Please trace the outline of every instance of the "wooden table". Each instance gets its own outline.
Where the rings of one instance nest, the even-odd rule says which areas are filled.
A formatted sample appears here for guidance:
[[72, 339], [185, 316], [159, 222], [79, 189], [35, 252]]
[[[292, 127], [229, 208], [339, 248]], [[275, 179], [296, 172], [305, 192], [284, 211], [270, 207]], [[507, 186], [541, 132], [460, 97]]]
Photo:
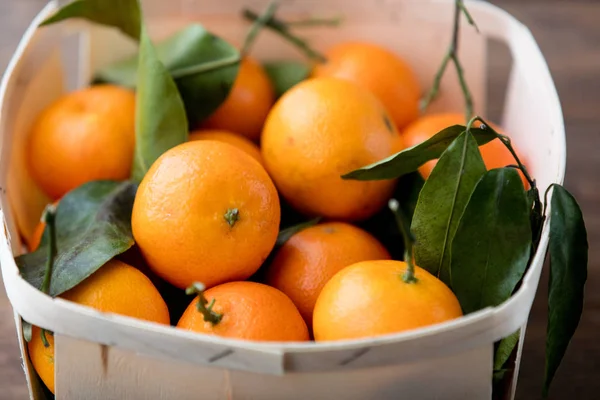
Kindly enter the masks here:
[[[590, 269], [585, 309], [580, 326], [553, 386], [551, 399], [600, 399], [600, 289], [600, 249], [594, 246], [600, 239], [600, 180], [595, 178], [600, 171], [600, 51], [600, 2], [588, 0], [492, 0], [494, 4], [499, 4], [531, 28], [548, 61], [561, 98], [566, 124], [568, 148], [568, 167], [566, 185], [580, 201], [586, 218], [590, 244]], [[529, 400], [540, 398], [544, 361], [546, 318], [547, 273], [543, 275], [528, 327], [516, 399]], [[26, 399], [27, 395], [12, 317], [12, 311], [1, 286], [0, 293], [0, 399]], [[46, 0], [0, 0], [0, 70], [4, 69], [22, 34], [29, 22]], [[498, 70], [497, 77], [492, 80], [491, 95], [501, 93], [503, 85], [502, 65], [491, 64]], [[489, 114], [499, 113], [498, 101]]]

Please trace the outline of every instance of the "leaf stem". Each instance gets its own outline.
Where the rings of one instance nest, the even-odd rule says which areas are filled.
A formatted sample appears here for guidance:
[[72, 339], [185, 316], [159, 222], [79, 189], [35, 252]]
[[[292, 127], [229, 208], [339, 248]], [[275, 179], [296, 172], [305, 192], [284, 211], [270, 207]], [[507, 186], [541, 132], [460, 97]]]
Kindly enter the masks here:
[[42, 221], [45, 222], [48, 232], [48, 251], [44, 276], [40, 290], [44, 293], [48, 295], [51, 279], [54, 261], [57, 251], [56, 246], [55, 215], [56, 209], [54, 205], [50, 204], [45, 209], [42, 217]]
[[213, 309], [215, 302], [214, 298], [209, 304], [204, 294], [205, 288], [204, 284], [196, 282], [189, 286], [186, 290], [186, 294], [190, 295], [194, 294], [198, 294], [198, 300], [196, 304], [197, 310], [203, 315], [204, 321], [209, 322], [214, 325], [218, 324], [223, 318], [223, 314], [216, 313]]
[[192, 75], [211, 72], [222, 68], [234, 65], [240, 62], [241, 58], [239, 54], [231, 57], [210, 61], [187, 67], [180, 68], [175, 70], [171, 72], [172, 79], [177, 79]]
[[249, 53], [250, 49], [256, 38], [259, 32], [264, 28], [265, 24], [273, 18], [277, 9], [279, 6], [279, 2], [275, 0], [270, 2], [265, 10], [258, 18], [253, 21], [252, 25], [249, 30], [245, 39], [241, 52], [242, 57]]
[[522, 172], [532, 189], [536, 187], [536, 182], [530, 175], [527, 169], [521, 161], [517, 155], [512, 145], [510, 138], [506, 135], [500, 134], [493, 129], [490, 124], [489, 124], [479, 116], [475, 116], [468, 121], [467, 128], [469, 132], [475, 122], [479, 122], [483, 125], [480, 126], [481, 129], [489, 129], [505, 146], [509, 151], [517, 163], [518, 167]]
[[40, 333], [42, 342], [45, 348], [48, 348], [50, 345], [49, 341], [47, 339], [46, 334], [51, 334], [52, 336], [52, 332], [45, 329], [41, 329]]
[[464, 13], [469, 23], [476, 27], [474, 22], [462, 0], [455, 0], [454, 15], [452, 38], [449, 48], [444, 58], [440, 67], [435, 75], [432, 87], [421, 104], [421, 111], [424, 112], [439, 93], [440, 84], [448, 65], [450, 61], [454, 64], [462, 91], [464, 96], [466, 120], [469, 120], [473, 114], [473, 102], [471, 93], [468, 87], [463, 68], [458, 56], [459, 43], [460, 13]]
[[[42, 221], [45, 223], [48, 230], [48, 252], [43, 282], [40, 290], [47, 295], [49, 291], [54, 261], [57, 252], [56, 245], [56, 239], [55, 218], [56, 208], [52, 203], [46, 207], [42, 216]], [[40, 333], [42, 342], [45, 348], [48, 348], [50, 345], [45, 334], [47, 333], [46, 329], [41, 329]]]
[[407, 271], [403, 274], [402, 279], [406, 284], [416, 283], [418, 280], [415, 275], [414, 254], [413, 247], [415, 239], [410, 229], [408, 219], [402, 210], [399, 202], [395, 199], [389, 199], [388, 206], [394, 214], [397, 223], [402, 235], [404, 243], [404, 260], [407, 265]]
[[547, 212], [548, 196], [548, 195], [550, 191], [553, 187], [559, 185], [555, 183], [549, 185], [544, 194], [543, 212], [544, 216]]
[[[311, 48], [307, 42], [294, 35], [289, 31], [289, 27], [287, 23], [274, 16], [265, 22], [264, 26], [276, 32], [298, 48], [310, 59], [320, 62], [326, 62], [326, 58], [322, 54]], [[241, 12], [243, 17], [248, 20], [254, 22], [261, 17], [249, 9], [245, 9]]]

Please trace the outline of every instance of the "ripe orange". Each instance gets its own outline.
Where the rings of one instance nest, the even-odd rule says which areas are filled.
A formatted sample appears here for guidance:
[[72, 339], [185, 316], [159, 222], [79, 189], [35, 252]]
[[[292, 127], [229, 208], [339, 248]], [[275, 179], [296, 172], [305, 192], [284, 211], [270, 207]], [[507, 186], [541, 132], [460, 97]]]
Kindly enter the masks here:
[[367, 232], [350, 224], [339, 222], [327, 222], [305, 229], [294, 235], [278, 250], [269, 269], [266, 283], [280, 290], [288, 296], [298, 308], [308, 326], [312, 325], [313, 309], [320, 291], [330, 278], [343, 268], [360, 261], [390, 259], [389, 253], [377, 239]]
[[27, 150], [28, 161], [32, 177], [51, 198], [56, 199], [84, 183], [95, 180], [106, 179], [122, 180], [128, 177], [131, 170], [135, 141], [135, 95], [132, 91], [112, 85], [98, 85], [64, 95], [43, 111], [37, 119], [30, 134]]
[[327, 62], [316, 66], [311, 75], [315, 77], [335, 77], [349, 80], [372, 92], [384, 104], [399, 130], [418, 117], [421, 89], [417, 77], [405, 61], [395, 54], [380, 46], [372, 43], [358, 42], [345, 42], [332, 47], [325, 55]]
[[178, 328], [225, 337], [249, 340], [264, 341], [305, 341], [309, 339], [307, 326], [293, 303], [285, 294], [274, 288], [263, 284], [252, 282], [230, 282], [212, 288], [203, 293], [208, 302], [214, 301], [213, 311], [222, 316], [221, 320], [215, 324], [204, 320], [204, 316], [197, 309], [198, 298], [192, 301], [177, 324]]
[[[162, 324], [170, 324], [169, 315], [167, 306], [157, 290], [146, 276], [133, 267], [116, 260], [112, 260], [77, 286], [60, 296], [70, 301], [96, 309], [102, 312], [113, 313]], [[50, 346], [46, 348], [42, 341], [39, 328], [34, 327], [31, 340], [28, 344], [29, 355], [34, 368], [47, 387], [54, 393], [54, 357], [53, 338], [51, 334], [46, 335]]]
[[36, 326], [33, 326], [32, 331], [32, 338], [28, 345], [28, 350], [31, 363], [40, 378], [52, 393], [55, 393], [54, 359], [54, 339], [52, 334], [47, 333], [46, 336], [49, 346], [45, 347], [41, 338], [41, 329]]
[[164, 153], [152, 166], [140, 184], [133, 207], [132, 224], [134, 237], [149, 266], [156, 274], [179, 288], [185, 288], [197, 281], [202, 282], [209, 287], [229, 281], [247, 279], [259, 268], [274, 246], [278, 234], [280, 218], [280, 206], [276, 189], [263, 167], [244, 152], [227, 143], [200, 140], [184, 143]]
[[400, 332], [439, 323], [460, 317], [462, 313], [458, 300], [448, 287], [438, 279], [423, 269], [415, 267], [416, 283], [405, 283], [402, 278], [407, 266], [403, 261], [361, 261], [340, 271], [325, 285], [317, 301], [314, 312], [313, 329], [315, 340], [322, 341], [363, 338]]
[[268, 76], [260, 64], [247, 57], [242, 60], [237, 78], [225, 102], [210, 116], [202, 124], [202, 128], [207, 129], [226, 130], [241, 134], [252, 140], [258, 140], [262, 127], [271, 107], [275, 100], [274, 90]]
[[30, 239], [28, 245], [29, 251], [32, 252], [36, 250], [39, 246], [46, 226], [46, 222], [40, 221], [36, 226]]
[[394, 181], [354, 181], [341, 179], [341, 175], [384, 158], [402, 149], [402, 141], [386, 111], [373, 95], [352, 83], [334, 78], [316, 78], [299, 83], [283, 95], [273, 108], [265, 124], [262, 136], [262, 153], [265, 164], [280, 192], [293, 207], [306, 214], [323, 216], [336, 219], [353, 220], [364, 219], [374, 214], [387, 202], [394, 186]]
[[[456, 113], [438, 113], [424, 116], [411, 124], [401, 133], [407, 147], [412, 147], [428, 139], [440, 131], [448, 127], [455, 125], [466, 125], [464, 115]], [[513, 156], [500, 140], [494, 140], [480, 147], [481, 154], [487, 169], [500, 168], [510, 165], [517, 164]], [[426, 180], [436, 164], [436, 160], [432, 160], [420, 167], [419, 171]], [[519, 171], [524, 184], [528, 188], [528, 183], [520, 171]], [[502, 133], [500, 128], [492, 124], [493, 129], [500, 133]], [[526, 164], [524, 158], [519, 154], [521, 161]]]
[[190, 141], [197, 140], [214, 140], [230, 144], [245, 152], [257, 161], [262, 165], [263, 161], [259, 147], [254, 143], [242, 135], [227, 131], [215, 130], [199, 130], [190, 133], [189, 139]]

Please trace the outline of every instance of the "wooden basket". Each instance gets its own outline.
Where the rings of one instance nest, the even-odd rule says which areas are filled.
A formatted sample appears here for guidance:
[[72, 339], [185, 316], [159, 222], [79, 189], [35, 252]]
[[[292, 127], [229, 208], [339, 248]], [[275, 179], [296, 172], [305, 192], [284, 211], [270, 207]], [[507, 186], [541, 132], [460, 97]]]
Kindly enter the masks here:
[[[459, 319], [423, 329], [366, 340], [355, 340], [329, 344], [298, 344], [256, 343], [212, 337], [105, 313], [42, 294], [22, 279], [13, 258], [24, 251], [19, 232], [30, 234], [48, 200], [30, 179], [24, 160], [24, 143], [36, 114], [62, 93], [88, 84], [94, 70], [133, 52], [136, 46], [115, 31], [82, 22], [68, 22], [40, 29], [37, 25], [57, 9], [56, 0], [45, 7], [28, 28], [3, 78], [0, 94], [1, 110], [0, 198], [5, 228], [0, 239], [0, 258], [6, 290], [14, 310], [31, 398], [40, 399], [37, 378], [27, 358], [20, 318], [55, 332], [56, 392], [58, 399], [373, 399], [490, 399], [492, 386], [493, 343], [519, 329], [524, 333], [548, 245], [548, 221], [536, 256], [517, 294], [498, 307], [485, 309]], [[461, 35], [461, 54], [478, 113], [485, 115], [486, 73], [486, 51], [489, 39], [506, 43], [512, 55], [512, 68], [508, 82], [502, 125], [525, 155], [542, 192], [552, 183], [562, 183], [565, 167], [565, 134], [560, 103], [545, 60], [528, 29], [504, 11], [485, 2], [474, 1], [467, 4], [482, 33], [478, 34], [465, 23]], [[378, 42], [398, 52], [412, 64], [424, 88], [428, 87], [448, 45], [453, 6], [450, 0], [367, 0], [350, 2], [341, 0], [288, 0], [279, 8], [285, 17], [344, 15], [344, 22], [340, 28], [310, 28], [304, 34], [319, 49], [341, 40], [360, 39]], [[234, 43], [240, 43], [248, 27], [238, 14], [244, 5], [261, 11], [267, 1], [221, 0], [143, 1], [152, 36], [159, 40], [190, 22], [198, 22]], [[302, 55], [276, 35], [264, 31], [256, 44], [254, 55], [259, 59], [298, 58]], [[462, 95], [452, 71], [443, 81], [441, 96], [432, 109], [460, 111]], [[524, 334], [520, 342], [511, 396], [514, 392]]]

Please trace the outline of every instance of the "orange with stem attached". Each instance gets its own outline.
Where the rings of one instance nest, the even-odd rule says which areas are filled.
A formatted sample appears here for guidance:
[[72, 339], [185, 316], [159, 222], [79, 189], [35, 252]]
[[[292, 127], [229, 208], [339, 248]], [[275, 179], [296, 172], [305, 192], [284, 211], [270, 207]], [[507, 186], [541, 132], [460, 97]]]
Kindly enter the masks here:
[[205, 291], [204, 285], [196, 283], [187, 289], [187, 294], [198, 294], [197, 298], [192, 301], [177, 324], [178, 328], [225, 337], [249, 340], [264, 341], [305, 341], [309, 339], [307, 327], [299, 312], [291, 300], [279, 290], [263, 284], [252, 282], [231, 282], [217, 286]]
[[[412, 239], [404, 218], [400, 217], [399, 225], [405, 237], [405, 262], [385, 260], [360, 262], [347, 267], [336, 274], [323, 288], [315, 306], [313, 321], [313, 332], [316, 341], [327, 341], [370, 337], [401, 332], [447, 321], [461, 316], [462, 312], [458, 300], [449, 288], [440, 280], [426, 271], [414, 265], [412, 255]], [[391, 201], [390, 206], [398, 215], [399, 211], [398, 202]]]

